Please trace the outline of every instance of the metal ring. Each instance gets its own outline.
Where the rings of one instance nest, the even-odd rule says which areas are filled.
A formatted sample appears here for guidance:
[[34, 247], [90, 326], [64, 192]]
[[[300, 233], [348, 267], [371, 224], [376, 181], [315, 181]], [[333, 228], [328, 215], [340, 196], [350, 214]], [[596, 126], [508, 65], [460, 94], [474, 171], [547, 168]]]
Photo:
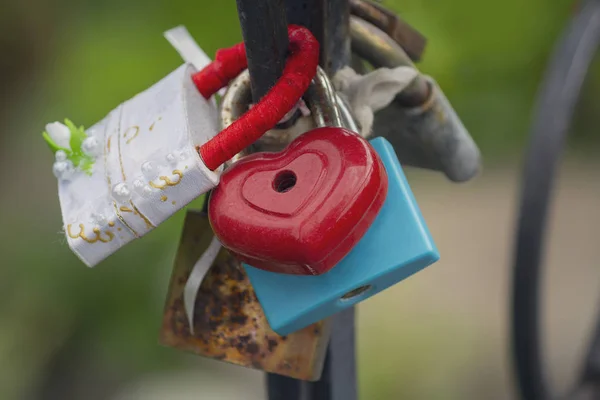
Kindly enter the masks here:
[[[354, 131], [358, 130], [349, 108], [337, 94], [325, 72], [319, 67], [315, 76], [305, 95], [305, 100], [308, 104], [314, 124], [318, 127], [327, 126], [347, 127]], [[232, 81], [221, 100], [220, 109], [220, 128], [224, 129], [233, 123], [238, 118], [246, 112], [252, 100], [250, 77], [249, 71], [245, 70]], [[229, 161], [228, 165], [238, 160], [242, 157], [256, 151], [279, 151], [304, 131], [300, 133], [298, 129], [274, 129], [267, 132], [254, 145], [239, 153]], [[307, 130], [313, 126], [306, 126]]]
[[[415, 67], [410, 58], [406, 53], [390, 36], [372, 24], [354, 16], [350, 16], [350, 30], [352, 50], [360, 57], [366, 60], [376, 68], [384, 67], [389, 68], [393, 68], [401, 66], [406, 66]], [[403, 107], [415, 107], [424, 104], [429, 98], [431, 89], [425, 77], [419, 74], [412, 84], [406, 88], [403, 92], [398, 95], [397, 99]]]

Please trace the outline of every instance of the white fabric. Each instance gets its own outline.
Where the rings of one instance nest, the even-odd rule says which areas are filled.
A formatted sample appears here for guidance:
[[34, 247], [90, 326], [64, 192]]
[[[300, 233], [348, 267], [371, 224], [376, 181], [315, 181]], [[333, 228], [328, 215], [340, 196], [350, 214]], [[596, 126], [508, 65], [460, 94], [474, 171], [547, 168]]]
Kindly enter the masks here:
[[[194, 325], [194, 316], [195, 302], [197, 295], [199, 289], [205, 276], [214, 262], [221, 248], [221, 244], [215, 236], [209, 246], [194, 266], [189, 276], [185, 286], [183, 295], [184, 301], [184, 305], [190, 329], [193, 335]], [[179, 26], [164, 33], [165, 37], [178, 52], [185, 61], [191, 63], [198, 70], [202, 69], [210, 60], [201, 49], [184, 26]], [[223, 94], [226, 89], [225, 87], [220, 94]]]
[[[206, 64], [210, 62], [209, 58], [199, 46], [188, 31], [184, 26], [178, 26], [165, 32], [164, 36], [178, 52], [185, 62], [191, 63], [197, 70], [201, 70]], [[226, 88], [222, 88], [217, 92], [221, 97], [225, 94]], [[213, 101], [215, 101], [213, 96]]]
[[196, 297], [205, 276], [210, 269], [219, 253], [221, 248], [221, 244], [218, 239], [214, 236], [209, 246], [199, 259], [195, 264], [189, 276], [185, 286], [183, 295], [184, 299], [184, 305], [191, 333], [194, 334], [194, 314]]
[[374, 113], [386, 107], [393, 101], [394, 97], [405, 89], [419, 74], [417, 70], [411, 67], [402, 66], [393, 69], [385, 68], [378, 69], [364, 75], [359, 75], [351, 67], [346, 67], [337, 72], [333, 79], [333, 83], [335, 87], [348, 102], [361, 128], [361, 135], [366, 137], [371, 133], [374, 117]]
[[164, 33], [165, 37], [178, 52], [184, 61], [193, 65], [198, 70], [200, 70], [210, 63], [210, 59], [199, 46], [184, 26], [179, 26], [169, 30]]
[[85, 264], [92, 267], [135, 238], [142, 236], [193, 200], [216, 186], [219, 179], [218, 173], [211, 172], [203, 163], [195, 149], [195, 145], [201, 145], [218, 133], [217, 110], [213, 103], [205, 100], [198, 92], [190, 78], [196, 69], [188, 64], [184, 64], [152, 87], [117, 107], [106, 118], [87, 130], [88, 136], [94, 136], [104, 148], [96, 159], [91, 177], [80, 170], [69, 180], [59, 180], [59, 196], [68, 244]]

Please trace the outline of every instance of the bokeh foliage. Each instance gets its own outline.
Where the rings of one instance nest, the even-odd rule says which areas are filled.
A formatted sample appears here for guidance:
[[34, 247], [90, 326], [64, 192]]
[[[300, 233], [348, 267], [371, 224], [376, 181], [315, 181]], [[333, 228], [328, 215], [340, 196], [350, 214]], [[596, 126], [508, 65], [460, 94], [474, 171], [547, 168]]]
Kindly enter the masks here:
[[[59, 231], [61, 224], [54, 178], [51, 171], [52, 158], [40, 135], [46, 121], [69, 119], [89, 127], [122, 101], [149, 86], [178, 66], [180, 58], [162, 36], [162, 31], [184, 23], [209, 55], [241, 39], [234, 1], [182, 0], [102, 0], [60, 0], [55, 2], [4, 0], [0, 16], [5, 76], [0, 126], [1, 164], [11, 176], [2, 186], [0, 247], [0, 392], [5, 400], [16, 399], [43, 382], [49, 372], [71, 371], [96, 365], [123, 378], [180, 364], [177, 353], [157, 345], [157, 334], [172, 261], [182, 222], [182, 213], [92, 270], [86, 269], [69, 251]], [[396, 0], [384, 2], [427, 36], [429, 43], [421, 69], [436, 78], [488, 158], [493, 162], [521, 154], [537, 87], [552, 46], [574, 6], [571, 0], [505, 0], [497, 3], [472, 0]], [[361, 370], [363, 392], [371, 398], [415, 398], [414, 388], [394, 384], [404, 376], [411, 378], [412, 370], [374, 343], [369, 348], [380, 356], [363, 358], [368, 363], [382, 362], [398, 374], [382, 376]], [[585, 94], [591, 99], [582, 104], [581, 118], [587, 121], [596, 115], [597, 102], [591, 100], [600, 82], [594, 75]], [[408, 355], [423, 371], [434, 357], [424, 351]], [[422, 330], [408, 329], [398, 333], [412, 340], [422, 334]], [[593, 139], [582, 127], [582, 138]]]

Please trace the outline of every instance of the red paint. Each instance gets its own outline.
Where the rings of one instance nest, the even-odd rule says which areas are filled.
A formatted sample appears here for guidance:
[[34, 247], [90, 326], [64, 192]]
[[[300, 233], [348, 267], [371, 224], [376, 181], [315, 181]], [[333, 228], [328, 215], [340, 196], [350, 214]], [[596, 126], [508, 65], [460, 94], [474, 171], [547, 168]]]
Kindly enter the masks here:
[[244, 262], [257, 268], [282, 273], [308, 275], [323, 274], [336, 265], [359, 241], [375, 219], [387, 195], [388, 180], [384, 167], [379, 157], [368, 142], [353, 132], [340, 128], [326, 127], [316, 129], [300, 136], [280, 153], [255, 153], [238, 161], [222, 174], [220, 183], [212, 193], [209, 202], [209, 217], [214, 232], [223, 245]]
[[[267, 131], [273, 128], [295, 105], [307, 89], [316, 72], [319, 58], [319, 43], [307, 28], [291, 25], [288, 29], [290, 45], [290, 52], [282, 76], [263, 98], [250, 110], [232, 124], [206, 143], [197, 147], [199, 153], [206, 166], [210, 169], [214, 170], [260, 138]], [[243, 43], [227, 49], [219, 50], [213, 62], [192, 77], [193, 81], [202, 95], [208, 99], [247, 68], [247, 60]]]

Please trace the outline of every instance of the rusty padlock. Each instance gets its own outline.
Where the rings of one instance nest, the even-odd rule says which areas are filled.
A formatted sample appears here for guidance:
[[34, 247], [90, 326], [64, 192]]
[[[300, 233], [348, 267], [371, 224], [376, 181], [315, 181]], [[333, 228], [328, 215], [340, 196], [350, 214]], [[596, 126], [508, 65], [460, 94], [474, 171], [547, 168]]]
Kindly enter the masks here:
[[207, 215], [198, 211], [188, 211], [174, 266], [164, 311], [160, 337], [161, 344], [210, 358], [303, 380], [318, 380], [322, 372], [330, 331], [330, 323], [327, 319], [285, 336], [280, 336], [271, 329], [243, 267], [226, 249], [222, 248], [211, 268], [204, 278], [196, 298], [193, 317], [194, 329], [190, 329], [184, 302], [184, 289], [194, 265], [208, 247], [213, 237]]

